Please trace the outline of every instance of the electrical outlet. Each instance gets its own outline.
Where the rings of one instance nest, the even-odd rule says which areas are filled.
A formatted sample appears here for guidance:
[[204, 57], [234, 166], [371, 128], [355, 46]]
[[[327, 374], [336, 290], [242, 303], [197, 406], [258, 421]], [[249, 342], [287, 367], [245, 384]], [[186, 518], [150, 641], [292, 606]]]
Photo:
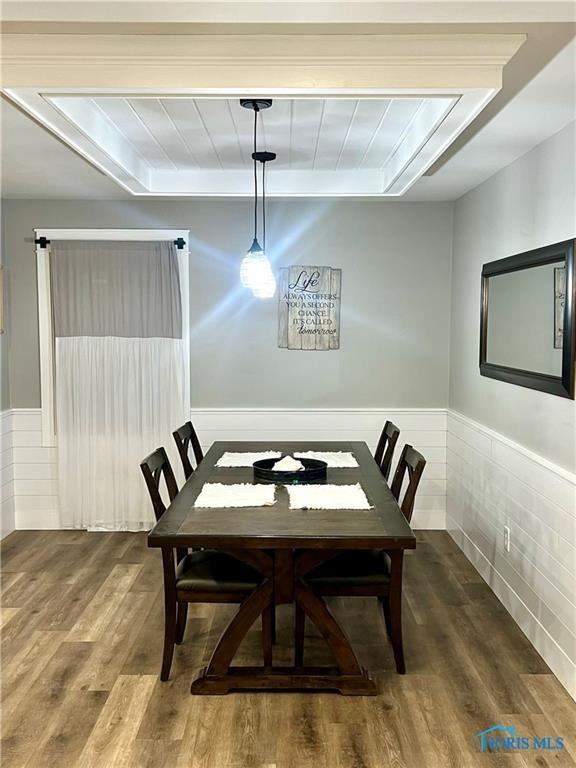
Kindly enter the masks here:
[[510, 553], [510, 529], [508, 526], [504, 526], [504, 546], [506, 551]]

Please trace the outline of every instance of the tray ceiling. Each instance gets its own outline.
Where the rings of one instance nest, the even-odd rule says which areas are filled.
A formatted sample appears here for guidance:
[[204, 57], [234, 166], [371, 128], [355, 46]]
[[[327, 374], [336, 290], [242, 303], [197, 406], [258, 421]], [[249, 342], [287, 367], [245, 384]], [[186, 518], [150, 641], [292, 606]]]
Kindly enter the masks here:
[[249, 196], [253, 193], [250, 166], [253, 115], [240, 107], [239, 97], [258, 96], [274, 98], [273, 108], [263, 113], [260, 148], [276, 152], [279, 159], [269, 166], [267, 192], [272, 196], [401, 196], [434, 163], [501, 88], [503, 68], [525, 40], [524, 35], [195, 35], [5, 35], [2, 56], [5, 94], [57, 136], [135, 196]]
[[[24, 106], [33, 107], [35, 116], [85, 157], [135, 195], [248, 196], [252, 194], [251, 164], [253, 113], [241, 107], [238, 98], [197, 97], [168, 95], [122, 96], [107, 94], [83, 95], [25, 93]], [[477, 100], [461, 109], [462, 95], [419, 96], [306, 98], [275, 98], [272, 108], [260, 114], [258, 148], [277, 152], [277, 160], [267, 168], [267, 185], [270, 196], [311, 196], [400, 195], [417, 180], [457, 133]]]

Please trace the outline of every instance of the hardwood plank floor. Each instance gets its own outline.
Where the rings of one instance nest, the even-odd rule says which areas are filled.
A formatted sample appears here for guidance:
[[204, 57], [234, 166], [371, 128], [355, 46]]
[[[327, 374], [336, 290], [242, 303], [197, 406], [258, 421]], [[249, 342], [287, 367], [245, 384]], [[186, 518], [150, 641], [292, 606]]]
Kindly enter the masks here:
[[[170, 682], [159, 682], [163, 626], [160, 552], [147, 549], [144, 533], [15, 532], [0, 545], [2, 580], [1, 626], [2, 680], [2, 764], [4, 768], [285, 768], [449, 768], [553, 766], [576, 767], [576, 706], [486, 585], [445, 532], [420, 532], [417, 550], [406, 556], [404, 618], [407, 676], [397, 676], [376, 600], [333, 600], [330, 605], [348, 633], [362, 662], [378, 682], [377, 698], [348, 698], [333, 694], [234, 693], [223, 697], [191, 697], [190, 681], [205, 663], [235, 606], [190, 606], [185, 642], [176, 649]], [[509, 754], [480, 752], [478, 732], [497, 723], [516, 726], [518, 736], [564, 736], [566, 749], [555, 752], [528, 750]], [[292, 618], [289, 608], [279, 609], [275, 663], [291, 664]], [[235, 663], [261, 663], [259, 623], [249, 632]], [[330, 663], [323, 640], [307, 623], [306, 663]]]

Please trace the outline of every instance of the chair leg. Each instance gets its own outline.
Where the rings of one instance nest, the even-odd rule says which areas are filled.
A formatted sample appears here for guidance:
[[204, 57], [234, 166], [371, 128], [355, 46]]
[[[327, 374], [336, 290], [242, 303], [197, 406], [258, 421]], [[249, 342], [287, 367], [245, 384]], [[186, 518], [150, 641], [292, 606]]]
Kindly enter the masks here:
[[398, 674], [405, 674], [405, 665], [403, 645], [401, 608], [402, 604], [402, 562], [403, 554], [400, 550], [399, 552], [389, 553], [392, 561], [390, 584], [389, 606], [390, 622], [390, 634], [396, 666]]
[[275, 605], [271, 605], [271, 629], [272, 643], [276, 645], [276, 612]]
[[175, 643], [180, 645], [183, 641], [186, 627], [188, 608], [188, 603], [184, 602], [178, 602], [177, 607], [176, 636]]
[[264, 666], [271, 667], [273, 658], [273, 636], [274, 614], [274, 604], [269, 605], [271, 606], [266, 607], [261, 616], [262, 624], [262, 641]]
[[387, 635], [390, 640], [392, 635], [390, 613], [390, 607], [389, 600], [388, 596], [378, 597], [380, 603], [385, 623]]
[[299, 667], [303, 666], [304, 647], [305, 625], [305, 612], [297, 603], [295, 606], [295, 634], [294, 638], [295, 652], [295, 666]]
[[169, 678], [173, 656], [174, 648], [176, 637], [176, 616], [177, 604], [175, 599], [173, 600], [167, 598], [165, 601], [165, 627], [164, 644], [162, 665], [160, 677], [161, 681], [167, 681]]

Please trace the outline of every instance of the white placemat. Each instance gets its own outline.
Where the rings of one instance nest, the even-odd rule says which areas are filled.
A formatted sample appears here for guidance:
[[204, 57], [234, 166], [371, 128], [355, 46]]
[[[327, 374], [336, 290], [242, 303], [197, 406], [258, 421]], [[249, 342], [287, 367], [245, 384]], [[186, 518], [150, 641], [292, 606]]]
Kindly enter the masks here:
[[281, 453], [277, 451], [265, 451], [263, 452], [226, 452], [220, 457], [215, 466], [218, 467], [251, 467], [255, 461], [266, 459], [280, 458]]
[[344, 468], [357, 467], [358, 463], [351, 452], [328, 452], [306, 451], [304, 452], [297, 452], [294, 454], [295, 458], [305, 458], [321, 460], [325, 462], [329, 468]]
[[271, 506], [275, 503], [275, 485], [234, 484], [206, 483], [203, 487], [195, 502], [193, 507], [210, 508], [248, 507]]
[[371, 506], [360, 484], [348, 485], [306, 485], [287, 486], [290, 500], [290, 509], [370, 509]]

